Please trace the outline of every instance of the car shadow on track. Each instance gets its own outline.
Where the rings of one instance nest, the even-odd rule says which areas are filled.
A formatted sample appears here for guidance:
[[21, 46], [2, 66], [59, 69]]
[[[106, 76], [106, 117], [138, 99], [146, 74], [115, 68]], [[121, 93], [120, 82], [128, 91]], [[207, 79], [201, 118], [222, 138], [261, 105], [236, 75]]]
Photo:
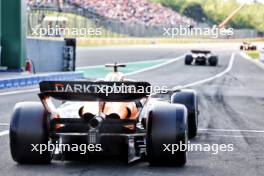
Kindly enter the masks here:
[[78, 161], [54, 161], [48, 165], [15, 165], [11, 168], [13, 172], [21, 173], [21, 175], [35, 175], [38, 173], [37, 175], [69, 175], [67, 174], [74, 175], [154, 175], [169, 175], [175, 173], [184, 173], [189, 170], [190, 171], [199, 170], [199, 166], [195, 166], [187, 165], [183, 167], [150, 167], [148, 163], [144, 161], [138, 161], [128, 164], [124, 162], [117, 159], [107, 158], [96, 158], [89, 161], [82, 162]]

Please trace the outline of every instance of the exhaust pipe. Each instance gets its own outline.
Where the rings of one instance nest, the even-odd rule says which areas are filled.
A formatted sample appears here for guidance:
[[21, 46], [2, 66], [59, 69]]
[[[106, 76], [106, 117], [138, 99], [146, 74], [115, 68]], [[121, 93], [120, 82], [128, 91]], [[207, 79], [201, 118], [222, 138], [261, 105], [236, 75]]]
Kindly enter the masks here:
[[93, 120], [93, 118], [95, 115], [91, 113], [84, 113], [81, 117], [87, 121], [90, 121], [92, 118]]
[[89, 121], [90, 126], [93, 128], [98, 128], [104, 120], [104, 118], [100, 116], [95, 116], [94, 118]]
[[90, 121], [95, 115], [89, 112], [84, 112], [84, 107], [82, 107], [80, 108], [78, 113], [80, 117], [87, 121]]
[[88, 122], [89, 122], [90, 127], [93, 128], [98, 128], [104, 120], [104, 118], [105, 116], [102, 117], [102, 116], [95, 115], [89, 112], [85, 112], [84, 109], [84, 107], [81, 107], [79, 110], [79, 116]]

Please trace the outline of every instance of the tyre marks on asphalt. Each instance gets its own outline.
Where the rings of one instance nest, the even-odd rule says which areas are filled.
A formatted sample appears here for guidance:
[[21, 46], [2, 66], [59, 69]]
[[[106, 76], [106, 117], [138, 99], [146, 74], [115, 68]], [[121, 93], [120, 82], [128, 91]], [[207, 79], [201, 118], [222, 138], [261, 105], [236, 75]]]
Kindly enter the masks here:
[[242, 57], [237, 57], [236, 60], [235, 67], [225, 76], [220, 79], [213, 80], [199, 87], [198, 88], [202, 107], [206, 112], [201, 111], [200, 118], [203, 118], [202, 129], [200, 125], [197, 141], [213, 143], [215, 140], [219, 143], [228, 143], [230, 142], [234, 144], [234, 151], [227, 156], [223, 155], [219, 155], [218, 159], [223, 160], [233, 165], [232, 168], [240, 168], [239, 172], [244, 174], [249, 173], [252, 175], [259, 175], [263, 170], [264, 163], [262, 153], [264, 142], [263, 143], [264, 133], [264, 124], [261, 114], [264, 114], [264, 110], [259, 102], [264, 95], [261, 95], [259, 90], [263, 88], [261, 76], [264, 73], [259, 69], [255, 69], [255, 65], [247, 63]]

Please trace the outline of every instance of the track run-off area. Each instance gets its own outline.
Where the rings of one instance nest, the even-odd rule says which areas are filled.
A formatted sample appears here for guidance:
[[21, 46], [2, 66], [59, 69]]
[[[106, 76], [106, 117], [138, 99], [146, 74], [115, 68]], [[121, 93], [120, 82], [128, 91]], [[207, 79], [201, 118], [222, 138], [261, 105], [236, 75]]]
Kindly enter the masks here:
[[[149, 167], [147, 162], [139, 161], [128, 165], [112, 158], [100, 158], [91, 160], [87, 162], [52, 161], [51, 165], [18, 165], [12, 160], [9, 149], [9, 141], [8, 132], [11, 113], [14, 106], [17, 102], [26, 101], [38, 101], [38, 87], [34, 86], [0, 91], [0, 110], [1, 114], [0, 123], [0, 175], [20, 175], [24, 176], [49, 175], [72, 175], [70, 176], [91, 175], [97, 176], [100, 175], [149, 175], [158, 176], [162, 175], [166, 176], [175, 175], [240, 175], [247, 176], [263, 175], [264, 171], [264, 156], [263, 152], [264, 140], [264, 69], [246, 59], [243, 54], [240, 53], [238, 44], [197, 44], [175, 45], [167, 45], [112, 47], [103, 47], [77, 48], [77, 67], [95, 66], [113, 62], [130, 63], [139, 63], [145, 61], [157, 61], [157, 64], [156, 64], [127, 73], [128, 78], [140, 81], [147, 81], [154, 85], [165, 85], [171, 88], [191, 88], [197, 91], [199, 99], [199, 129], [198, 136], [189, 142], [199, 144], [233, 144], [233, 151], [227, 152], [220, 151], [216, 154], [204, 151], [189, 152], [186, 166], [178, 168], [172, 167]], [[192, 49], [207, 49], [219, 56], [219, 65], [215, 67], [207, 66], [185, 66], [183, 56]], [[158, 60], [167, 60], [158, 64]]]

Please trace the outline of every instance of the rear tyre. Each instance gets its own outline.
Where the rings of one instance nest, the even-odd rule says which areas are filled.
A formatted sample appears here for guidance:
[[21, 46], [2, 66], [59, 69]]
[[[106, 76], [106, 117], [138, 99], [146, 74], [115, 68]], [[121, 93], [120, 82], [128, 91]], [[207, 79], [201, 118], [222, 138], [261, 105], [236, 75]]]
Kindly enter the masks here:
[[208, 61], [210, 66], [217, 66], [218, 62], [218, 57], [216, 56], [211, 56]]
[[193, 61], [193, 59], [192, 55], [186, 55], [185, 58], [185, 65], [191, 65]]
[[176, 104], [174, 103], [181, 104], [182, 104], [186, 106], [188, 114], [188, 132], [189, 138], [193, 138], [197, 135], [198, 125], [198, 117], [199, 113], [198, 106], [198, 100], [197, 95], [195, 91], [190, 89], [184, 89], [174, 93], [171, 97], [171, 103]]
[[39, 151], [33, 150], [33, 145], [37, 145], [44, 144], [48, 147], [49, 136], [48, 132], [47, 117], [47, 113], [40, 102], [24, 102], [16, 104], [11, 120], [9, 138], [10, 136], [10, 147], [11, 153], [13, 160], [19, 163], [24, 164], [46, 164], [50, 163], [51, 159], [51, 153], [46, 150], [41, 155]]
[[[187, 114], [187, 110], [185, 106], [176, 104], [171, 104], [164, 102], [157, 102], [153, 106], [149, 112], [149, 116], [147, 120], [147, 136], [146, 140], [147, 148], [147, 157], [148, 161], [151, 166], [161, 165], [165, 165], [182, 166], [186, 164], [187, 158], [186, 154], [187, 154], [188, 130]], [[165, 149], [164, 144], [168, 144], [180, 146], [186, 146], [181, 150], [177, 150], [173, 153], [170, 151], [164, 151]]]

